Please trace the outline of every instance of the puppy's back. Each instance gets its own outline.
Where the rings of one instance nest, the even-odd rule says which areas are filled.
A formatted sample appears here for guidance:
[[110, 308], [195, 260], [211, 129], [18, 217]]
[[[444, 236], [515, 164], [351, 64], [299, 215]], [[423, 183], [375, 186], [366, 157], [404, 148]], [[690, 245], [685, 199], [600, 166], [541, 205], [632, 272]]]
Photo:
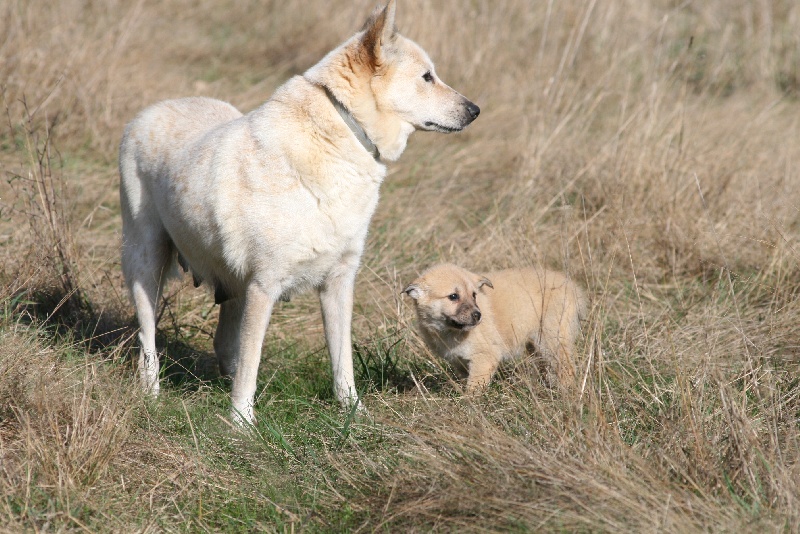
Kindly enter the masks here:
[[561, 273], [544, 269], [523, 268], [498, 271], [486, 274], [495, 287], [485, 292], [492, 309], [494, 323], [507, 345], [517, 347], [524, 344], [529, 339], [536, 342], [538, 337], [546, 342], [547, 347], [540, 347], [549, 351], [555, 348], [554, 343], [561, 338], [562, 342], [571, 343], [577, 334], [580, 317], [584, 316], [585, 304], [585, 297], [578, 286]]

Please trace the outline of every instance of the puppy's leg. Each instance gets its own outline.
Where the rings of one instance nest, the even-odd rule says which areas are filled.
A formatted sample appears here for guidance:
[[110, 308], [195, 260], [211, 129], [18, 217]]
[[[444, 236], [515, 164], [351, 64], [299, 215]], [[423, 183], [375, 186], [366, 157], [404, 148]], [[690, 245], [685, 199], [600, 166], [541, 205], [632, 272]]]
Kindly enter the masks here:
[[545, 328], [541, 335], [531, 340], [539, 353], [546, 358], [549, 368], [548, 378], [550, 383], [556, 385], [563, 390], [570, 390], [576, 383], [576, 369], [574, 359], [574, 342], [569, 330], [562, 330], [558, 324], [549, 329]]
[[574, 353], [574, 348], [571, 340], [560, 338], [558, 344], [556, 355], [556, 375], [561, 388], [568, 390], [574, 387], [576, 382], [576, 369], [573, 355]]
[[575, 348], [575, 341], [580, 327], [579, 322], [578, 311], [572, 302], [564, 300], [544, 312], [547, 316], [543, 323], [543, 327], [538, 345], [541, 351], [551, 359], [551, 364], [559, 386], [563, 390], [569, 390], [575, 387], [576, 381]]
[[466, 394], [473, 394], [478, 392], [488, 386], [492, 377], [499, 367], [499, 358], [492, 354], [477, 353], [472, 355], [469, 364], [469, 373], [466, 385]]
[[354, 282], [357, 268], [357, 258], [350, 262], [342, 264], [329, 274], [319, 291], [326, 339], [330, 354], [333, 374], [335, 395], [343, 407], [350, 407], [359, 402], [358, 395], [355, 387], [352, 356], [351, 330]]
[[237, 357], [237, 348], [239, 341], [239, 335], [244, 309], [244, 299], [230, 299], [220, 304], [219, 323], [214, 338], [214, 348], [221, 375], [231, 377], [235, 376], [238, 362]]
[[[241, 315], [240, 328], [235, 346], [238, 359], [232, 389], [232, 420], [238, 424], [249, 423], [255, 423], [253, 405], [262, 346], [265, 333], [268, 326], [273, 306], [280, 293], [278, 288], [271, 290], [265, 289], [255, 283], [251, 283], [243, 300]], [[222, 328], [228, 333], [227, 326]]]

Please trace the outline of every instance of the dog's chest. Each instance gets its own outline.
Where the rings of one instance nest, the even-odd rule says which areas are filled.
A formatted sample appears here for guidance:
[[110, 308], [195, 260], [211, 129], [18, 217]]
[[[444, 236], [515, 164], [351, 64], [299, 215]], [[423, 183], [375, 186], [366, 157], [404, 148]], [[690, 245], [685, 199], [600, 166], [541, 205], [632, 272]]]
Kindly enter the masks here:
[[437, 347], [437, 352], [445, 359], [451, 361], [471, 361], [476, 358], [488, 358], [502, 360], [514, 356], [514, 347], [510, 346], [502, 339], [494, 325], [487, 322], [481, 324], [466, 334], [460, 333], [444, 333], [438, 336], [430, 336], [429, 344]]
[[[251, 255], [250, 259], [241, 258], [241, 262], [258, 264], [261, 268], [289, 272], [313, 285], [322, 278], [348, 254], [361, 254], [371, 218], [377, 205], [382, 174], [376, 176], [345, 164], [324, 166], [313, 170], [293, 168], [286, 171], [273, 168], [262, 171], [257, 164], [251, 176], [245, 178], [245, 195], [239, 195], [238, 201], [223, 203], [231, 208], [231, 213], [223, 213], [218, 222], [229, 236], [249, 236], [247, 249]], [[229, 258], [237, 256], [237, 251], [230, 247], [226, 253]], [[246, 221], [244, 228], [234, 228], [238, 221]]]

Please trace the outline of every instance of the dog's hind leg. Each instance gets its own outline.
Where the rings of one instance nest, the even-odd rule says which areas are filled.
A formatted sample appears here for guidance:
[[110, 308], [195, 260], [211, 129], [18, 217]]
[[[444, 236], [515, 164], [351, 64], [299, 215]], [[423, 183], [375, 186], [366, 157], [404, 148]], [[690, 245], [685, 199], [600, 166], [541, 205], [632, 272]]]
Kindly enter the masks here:
[[344, 262], [328, 276], [319, 291], [326, 339], [330, 354], [334, 381], [335, 394], [338, 401], [347, 409], [359, 402], [358, 395], [355, 387], [352, 354], [351, 330], [354, 284], [358, 261], [357, 256], [354, 262]]
[[570, 391], [575, 387], [577, 371], [575, 357], [575, 343], [580, 327], [578, 311], [575, 302], [569, 299], [551, 299], [549, 306], [545, 311], [541, 331], [537, 339], [531, 339], [537, 347], [551, 362], [551, 374], [555, 376], [555, 381], [562, 391]]
[[171, 242], [165, 232], [153, 232], [149, 239], [143, 239], [139, 232], [131, 232], [129, 228], [123, 228], [123, 248], [122, 261], [123, 269], [135, 306], [140, 328], [139, 336], [140, 350], [138, 365], [141, 386], [146, 393], [157, 396], [159, 392], [159, 361], [155, 343], [156, 325], [156, 307], [174, 252]]
[[139, 334], [140, 352], [138, 366], [141, 385], [146, 393], [157, 396], [159, 392], [159, 364], [155, 341], [156, 327], [156, 309], [165, 279], [176, 270], [176, 252], [171, 239], [163, 225], [148, 187], [149, 180], [139, 170], [129, 137], [127, 132], [120, 149], [120, 156], [122, 231], [122, 269], [135, 306], [140, 328]]
[[221, 375], [231, 377], [235, 376], [238, 361], [236, 352], [239, 340], [239, 334], [244, 308], [244, 299], [230, 299], [220, 304], [219, 320], [214, 339], [214, 348]]

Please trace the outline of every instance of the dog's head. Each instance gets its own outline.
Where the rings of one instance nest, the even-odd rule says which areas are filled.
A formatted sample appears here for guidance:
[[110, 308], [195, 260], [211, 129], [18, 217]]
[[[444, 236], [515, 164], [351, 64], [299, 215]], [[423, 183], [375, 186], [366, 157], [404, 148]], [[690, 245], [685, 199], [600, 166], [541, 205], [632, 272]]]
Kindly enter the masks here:
[[429, 57], [419, 45], [399, 34], [395, 26], [395, 0], [390, 0], [385, 6], [376, 10], [369, 18], [359, 33], [304, 74], [312, 82], [326, 87], [353, 115], [379, 150], [383, 160], [395, 161], [405, 149], [408, 136], [416, 130], [434, 131], [448, 133], [460, 131], [473, 121], [480, 113], [479, 107], [440, 80]]
[[442, 264], [429, 269], [403, 290], [414, 302], [421, 326], [430, 330], [442, 332], [448, 330], [469, 331], [480, 323], [482, 314], [477, 302], [478, 294], [483, 292], [484, 285], [493, 288], [491, 281], [484, 277], [451, 264]]
[[443, 82], [437, 77], [432, 60], [420, 46], [399, 34], [395, 27], [395, 0], [390, 0], [383, 9], [376, 10], [364, 26], [361, 42], [363, 58], [373, 71], [372, 85], [379, 109], [390, 111], [416, 129], [446, 133], [460, 131], [472, 122], [480, 113], [479, 107]]

